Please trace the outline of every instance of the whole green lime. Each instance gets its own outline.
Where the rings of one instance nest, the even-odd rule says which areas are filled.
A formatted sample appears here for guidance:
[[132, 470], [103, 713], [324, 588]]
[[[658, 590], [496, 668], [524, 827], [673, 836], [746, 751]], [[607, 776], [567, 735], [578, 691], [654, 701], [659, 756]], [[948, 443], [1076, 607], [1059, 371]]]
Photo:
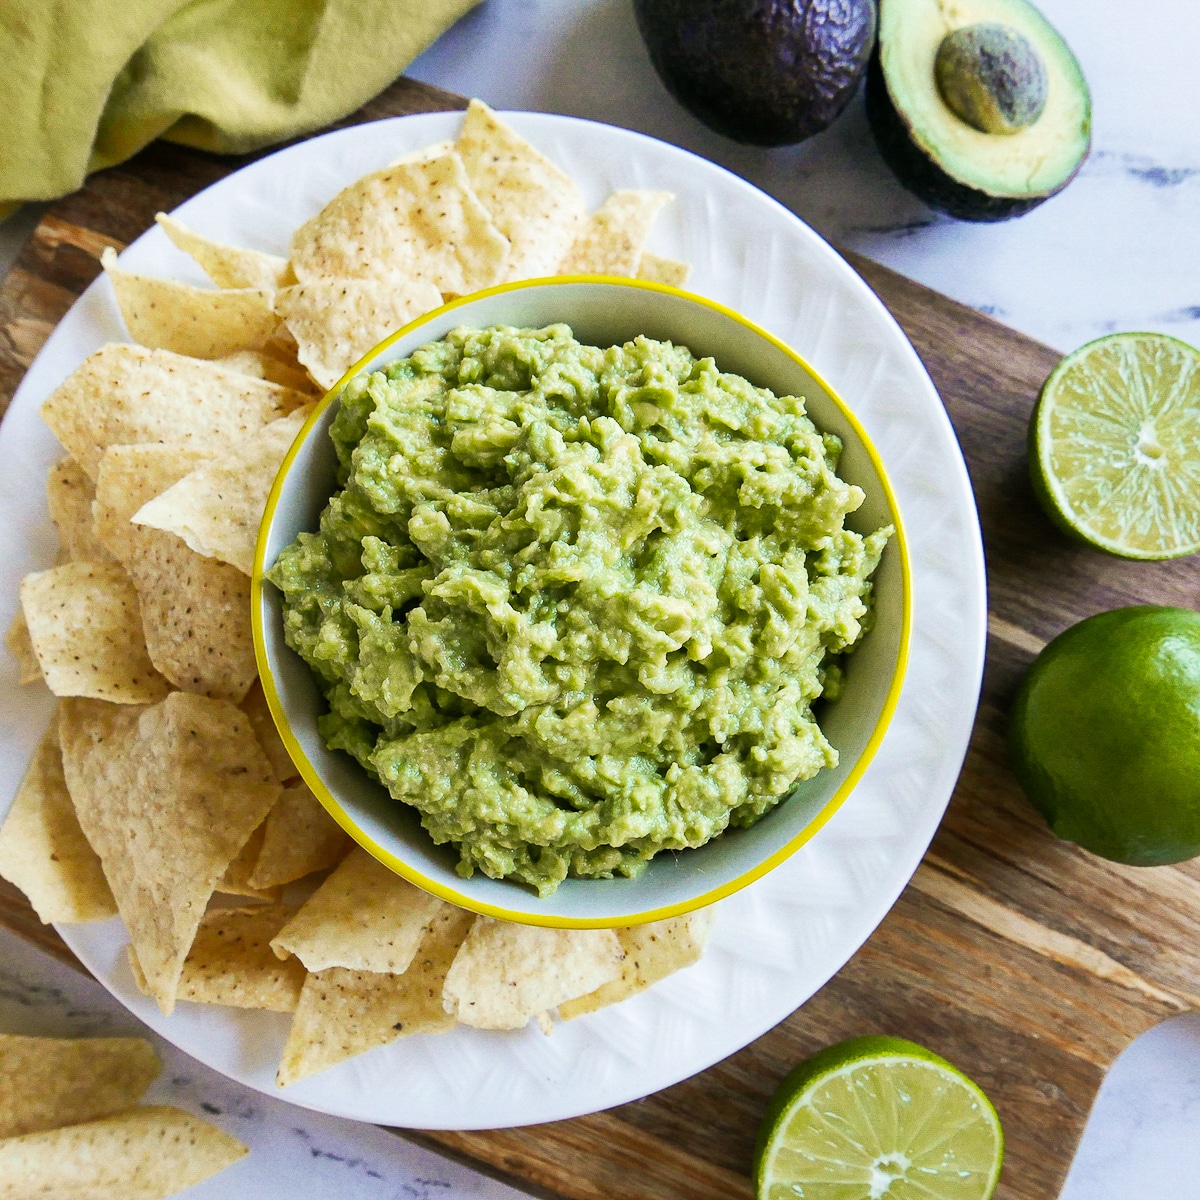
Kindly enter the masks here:
[[1080, 622], [1050, 642], [1033, 663], [1016, 696], [1009, 730], [1013, 764], [1023, 789], [1057, 835], [1106, 858], [1131, 865], [1163, 865], [1200, 855], [1200, 613], [1176, 607], [1134, 606], [1103, 613]]

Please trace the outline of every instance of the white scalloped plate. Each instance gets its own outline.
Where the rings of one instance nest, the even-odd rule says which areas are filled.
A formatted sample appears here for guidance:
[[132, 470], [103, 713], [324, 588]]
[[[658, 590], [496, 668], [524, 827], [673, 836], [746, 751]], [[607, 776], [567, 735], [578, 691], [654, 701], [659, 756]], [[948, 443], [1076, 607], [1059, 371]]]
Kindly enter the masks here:
[[[907, 524], [913, 564], [914, 624], [907, 680], [888, 735], [861, 783], [824, 830], [783, 865], [719, 906], [710, 946], [701, 962], [620, 1005], [560, 1026], [547, 1038], [534, 1026], [516, 1035], [469, 1030], [401, 1040], [292, 1086], [285, 1098], [331, 1114], [413, 1128], [489, 1128], [549, 1122], [603, 1109], [664, 1088], [735, 1052], [787, 1016], [833, 976], [880, 922], [913, 873], [944, 811], [965, 754], [980, 686], [986, 626], [986, 600], [981, 540], [967, 472], [944, 408], [910, 344], [876, 296], [832, 249], [789, 211], [733, 174], [679, 149], [629, 131], [564, 117], [511, 113], [512, 125], [576, 178], [593, 207], [617, 187], [667, 188], [679, 197], [658, 220], [651, 248], [695, 264], [689, 287], [745, 314], [796, 348], [852, 407], [881, 452]], [[455, 135], [458, 114], [428, 114], [349, 128], [285, 149], [222, 180], [176, 210], [182, 220], [209, 235], [285, 255], [291, 231], [350, 181], [411, 149]], [[56, 542], [44, 501], [44, 472], [62, 451], [36, 414], [40, 402], [85, 356], [106, 341], [127, 339], [108, 285], [101, 279], [76, 303], [35, 358], [0, 429], [0, 622], [8, 626], [23, 574], [52, 564]], [[288, 1026], [286, 1016], [181, 1003], [169, 1019], [135, 989], [124, 955], [125, 929], [117, 919], [59, 930], [74, 952], [122, 1003], [177, 1047], [250, 1087], [279, 1096], [272, 1079]], [[52, 700], [43, 688], [18, 688], [14, 663], [5, 657], [0, 675], [0, 793], [5, 809], [48, 719]], [[134, 243], [122, 260], [128, 268], [204, 283], [201, 273], [154, 228]]]

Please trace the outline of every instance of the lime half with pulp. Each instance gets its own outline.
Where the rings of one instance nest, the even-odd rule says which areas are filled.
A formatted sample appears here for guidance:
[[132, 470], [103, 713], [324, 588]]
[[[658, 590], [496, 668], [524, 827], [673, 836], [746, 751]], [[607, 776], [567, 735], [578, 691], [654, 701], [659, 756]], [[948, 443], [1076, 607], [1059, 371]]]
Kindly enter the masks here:
[[1066, 357], [1047, 379], [1035, 408], [1030, 431], [1030, 465], [1034, 488], [1051, 517], [1068, 533], [1107, 553], [1127, 558], [1149, 560], [1173, 558], [1200, 552], [1200, 351], [1176, 339], [1158, 333], [1120, 333], [1091, 342]]
[[945, 1060], [917, 1044], [894, 1037], [874, 1036], [850, 1039], [822, 1051], [793, 1070], [780, 1085], [765, 1120], [756, 1152], [755, 1172], [758, 1200], [987, 1200], [996, 1188], [1003, 1156], [1003, 1135], [996, 1111], [978, 1086]]

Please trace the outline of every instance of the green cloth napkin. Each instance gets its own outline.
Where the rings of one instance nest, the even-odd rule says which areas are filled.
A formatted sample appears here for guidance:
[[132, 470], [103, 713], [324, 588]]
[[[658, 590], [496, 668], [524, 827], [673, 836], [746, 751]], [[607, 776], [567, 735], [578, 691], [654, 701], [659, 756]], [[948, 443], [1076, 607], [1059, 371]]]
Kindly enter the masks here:
[[79, 187], [88, 172], [122, 162], [157, 137], [219, 153], [240, 153], [315, 130], [352, 111], [391, 83], [411, 60], [479, 0], [0, 0], [0, 220], [24, 201], [53, 199]]

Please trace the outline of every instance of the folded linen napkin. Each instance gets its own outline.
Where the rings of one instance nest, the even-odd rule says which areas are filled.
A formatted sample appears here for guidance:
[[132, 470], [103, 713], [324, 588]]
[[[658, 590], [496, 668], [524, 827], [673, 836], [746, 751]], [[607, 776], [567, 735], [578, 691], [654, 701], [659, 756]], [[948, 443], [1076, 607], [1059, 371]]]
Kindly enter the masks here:
[[79, 187], [87, 173], [124, 161], [156, 137], [219, 153], [242, 153], [319, 128], [352, 111], [392, 82], [411, 60], [479, 0], [1, 0], [0, 17], [0, 220], [25, 200], [53, 199]]

